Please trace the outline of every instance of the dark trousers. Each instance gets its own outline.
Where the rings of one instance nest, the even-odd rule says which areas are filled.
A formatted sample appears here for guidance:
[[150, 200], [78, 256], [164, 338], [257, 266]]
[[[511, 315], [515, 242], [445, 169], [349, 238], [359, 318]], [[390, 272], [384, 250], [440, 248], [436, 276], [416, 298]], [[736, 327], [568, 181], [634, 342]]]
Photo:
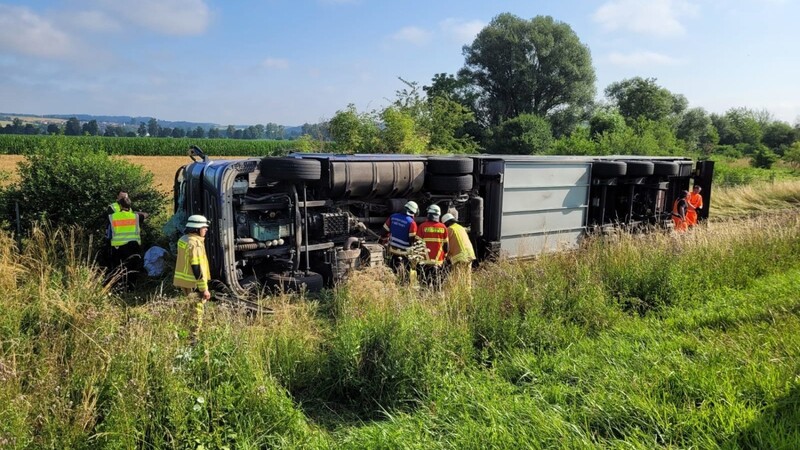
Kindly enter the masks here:
[[425, 264], [421, 264], [417, 266], [420, 285], [424, 285], [436, 290], [441, 290], [445, 273], [444, 272], [444, 265]]
[[141, 246], [138, 242], [132, 241], [116, 248], [111, 246], [110, 252], [112, 277], [119, 277], [119, 281], [123, 283], [125, 287], [129, 288], [135, 283], [142, 268]]

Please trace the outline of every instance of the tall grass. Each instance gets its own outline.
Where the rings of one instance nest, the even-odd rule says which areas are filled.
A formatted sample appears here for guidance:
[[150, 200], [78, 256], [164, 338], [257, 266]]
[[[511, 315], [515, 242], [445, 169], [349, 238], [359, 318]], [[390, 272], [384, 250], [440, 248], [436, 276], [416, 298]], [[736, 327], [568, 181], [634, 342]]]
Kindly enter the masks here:
[[800, 305], [795, 284], [800, 275], [800, 217], [787, 214], [706, 226], [687, 234], [620, 234], [590, 239], [577, 251], [545, 255], [533, 261], [504, 261], [479, 268], [472, 291], [449, 286], [441, 293], [399, 286], [387, 272], [362, 272], [320, 297], [284, 296], [261, 299], [276, 311], [273, 316], [249, 316], [222, 305], [209, 304], [204, 328], [196, 345], [189, 344], [194, 305], [170, 292], [153, 294], [146, 304], [132, 307], [106, 291], [77, 233], [37, 230], [21, 256], [8, 236], [0, 235], [0, 447], [19, 448], [615, 448], [693, 447], [698, 448], [792, 448], [800, 438], [797, 371], [800, 367]]

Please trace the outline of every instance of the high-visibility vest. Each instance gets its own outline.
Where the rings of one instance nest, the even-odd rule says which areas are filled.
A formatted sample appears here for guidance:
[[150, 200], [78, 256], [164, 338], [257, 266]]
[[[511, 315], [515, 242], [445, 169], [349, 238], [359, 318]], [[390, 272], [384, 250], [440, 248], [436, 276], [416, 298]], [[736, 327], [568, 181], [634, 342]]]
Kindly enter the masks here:
[[111, 224], [111, 246], [117, 248], [130, 242], [134, 241], [141, 244], [141, 236], [138, 215], [130, 211], [120, 211], [109, 215], [109, 220]]
[[[204, 238], [195, 233], [188, 233], [180, 238], [177, 244], [177, 257], [173, 284], [178, 287], [204, 291], [208, 289], [208, 282], [210, 279], [210, 273], [208, 260], [206, 254], [204, 242]], [[200, 279], [196, 278], [192, 269], [192, 265], [200, 265], [202, 275]]]
[[109, 207], [112, 212], [113, 213], [120, 212], [121, 210], [121, 208], [118, 202], [115, 202], [111, 204], [110, 203]]
[[444, 246], [448, 241], [448, 231], [446, 226], [440, 222], [426, 221], [419, 226], [418, 237], [424, 241], [428, 252], [427, 260], [421, 262], [424, 264], [434, 264], [438, 265], [443, 263], [445, 257]]
[[453, 263], [470, 263], [476, 259], [473, 246], [472, 245], [467, 232], [465, 228], [457, 223], [455, 223], [448, 227], [449, 231], [449, 238], [448, 259]]

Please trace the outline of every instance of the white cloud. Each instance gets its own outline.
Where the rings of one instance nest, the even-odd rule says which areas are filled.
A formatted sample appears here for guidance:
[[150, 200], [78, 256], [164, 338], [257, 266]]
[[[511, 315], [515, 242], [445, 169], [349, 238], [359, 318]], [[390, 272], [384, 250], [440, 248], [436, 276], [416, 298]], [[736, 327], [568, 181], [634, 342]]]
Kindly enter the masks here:
[[121, 2], [117, 0], [97, 0], [103, 7], [117, 14], [126, 21], [141, 27], [166, 35], [198, 35], [203, 33], [209, 25], [211, 17], [210, 11], [204, 0], [139, 0], [135, 2]]
[[623, 30], [660, 37], [671, 37], [685, 34], [685, 29], [680, 20], [687, 17], [696, 17], [698, 10], [696, 6], [685, 0], [611, 0], [599, 8], [593, 15], [593, 20], [598, 23], [605, 29], [610, 31]]
[[54, 59], [68, 59], [76, 54], [77, 46], [74, 38], [59, 29], [53, 22], [38, 15], [27, 8], [4, 5], [0, 5], [0, 50], [18, 54]]
[[107, 32], [117, 32], [122, 29], [121, 24], [103, 11], [95, 10], [90, 11], [82, 11], [75, 13], [60, 13], [60, 17], [64, 24], [77, 30], [104, 33]]
[[276, 69], [283, 70], [289, 68], [289, 61], [285, 59], [275, 58], [267, 58], [262, 61], [261, 66], [268, 69]]
[[477, 35], [486, 25], [485, 23], [479, 20], [474, 20], [468, 21], [460, 19], [448, 18], [441, 22], [440, 23], [440, 27], [444, 34], [456, 41], [463, 44], [470, 43], [474, 40]]
[[392, 39], [399, 41], [408, 42], [417, 45], [423, 45], [430, 41], [431, 33], [418, 27], [409, 26], [403, 28], [393, 35], [392, 34]]
[[677, 65], [682, 64], [681, 60], [655, 52], [641, 51], [624, 54], [616, 52], [610, 54], [608, 60], [613, 64], [621, 66], [636, 67], [664, 66]]

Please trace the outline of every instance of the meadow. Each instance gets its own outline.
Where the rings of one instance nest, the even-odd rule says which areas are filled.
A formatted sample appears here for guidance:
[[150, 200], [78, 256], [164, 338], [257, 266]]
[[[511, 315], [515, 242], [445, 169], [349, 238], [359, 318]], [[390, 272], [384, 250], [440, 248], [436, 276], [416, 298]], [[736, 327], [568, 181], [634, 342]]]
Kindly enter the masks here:
[[196, 308], [169, 288], [169, 280], [152, 281], [148, 290], [120, 298], [104, 289], [79, 230], [36, 230], [20, 255], [8, 234], [0, 237], [0, 448], [420, 448], [796, 448], [800, 438], [800, 299], [796, 294], [800, 270], [800, 218], [794, 210], [711, 223], [687, 234], [621, 234], [590, 240], [577, 251], [545, 255], [533, 261], [485, 264], [476, 272], [474, 290], [451, 286], [444, 294], [399, 287], [386, 271], [360, 272], [344, 284], [319, 296], [276, 296], [260, 300], [275, 311], [274, 315], [249, 316], [218, 303], [208, 304], [198, 343], [191, 345], [189, 335], [197, 320]]

